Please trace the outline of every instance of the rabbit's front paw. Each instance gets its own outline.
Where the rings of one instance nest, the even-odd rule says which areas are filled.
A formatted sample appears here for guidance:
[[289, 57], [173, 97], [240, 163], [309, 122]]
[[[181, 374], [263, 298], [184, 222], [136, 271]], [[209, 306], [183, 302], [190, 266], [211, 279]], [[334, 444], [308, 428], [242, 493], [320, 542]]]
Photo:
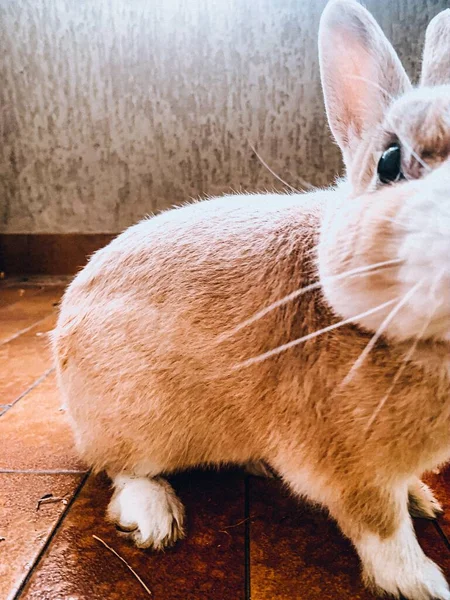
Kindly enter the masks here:
[[440, 569], [433, 561], [425, 558], [423, 562], [418, 568], [417, 572], [411, 571], [399, 570], [394, 573], [395, 566], [393, 565], [390, 570], [383, 573], [366, 575], [366, 582], [371, 589], [383, 596], [386, 592], [397, 598], [401, 597], [410, 600], [450, 600], [450, 593], [448, 585]]
[[138, 547], [146, 548], [151, 547], [157, 550], [161, 550], [165, 547], [172, 545], [179, 539], [184, 538], [184, 507], [169, 484], [163, 479], [121, 475], [115, 478], [114, 483], [116, 489], [109, 505], [107, 513], [108, 519], [114, 523], [122, 534], [130, 537]]
[[369, 587], [382, 594], [388, 593], [397, 598], [401, 596], [410, 600], [450, 600], [450, 591], [447, 583], [439, 567], [423, 553], [417, 541], [410, 521], [406, 520], [393, 537], [384, 539], [372, 534], [367, 535], [363, 542], [359, 544], [359, 551], [363, 560], [365, 580]]

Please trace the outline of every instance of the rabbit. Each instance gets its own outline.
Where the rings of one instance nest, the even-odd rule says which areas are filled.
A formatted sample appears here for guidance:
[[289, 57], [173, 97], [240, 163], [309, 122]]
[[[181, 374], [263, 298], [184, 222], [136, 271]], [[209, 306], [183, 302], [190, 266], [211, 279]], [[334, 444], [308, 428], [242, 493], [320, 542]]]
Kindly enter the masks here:
[[115, 489], [106, 515], [139, 547], [165, 548], [185, 535], [185, 510], [164, 475], [196, 466], [235, 464], [276, 472], [294, 494], [326, 508], [355, 547], [361, 561], [364, 581], [376, 592], [415, 600], [450, 599], [449, 587], [439, 567], [424, 554], [416, 539], [410, 514], [434, 518], [442, 509], [420, 476], [450, 459], [450, 67], [450, 9], [437, 14], [427, 28], [420, 85], [413, 87], [395, 51], [370, 13], [355, 0], [332, 0], [325, 7], [318, 30], [321, 79], [329, 125], [343, 155], [347, 175], [331, 187], [306, 193], [240, 194], [198, 201], [160, 213], [131, 227], [94, 255], [65, 291], [52, 341], [60, 390], [67, 405], [79, 453], [94, 471], [106, 471]]

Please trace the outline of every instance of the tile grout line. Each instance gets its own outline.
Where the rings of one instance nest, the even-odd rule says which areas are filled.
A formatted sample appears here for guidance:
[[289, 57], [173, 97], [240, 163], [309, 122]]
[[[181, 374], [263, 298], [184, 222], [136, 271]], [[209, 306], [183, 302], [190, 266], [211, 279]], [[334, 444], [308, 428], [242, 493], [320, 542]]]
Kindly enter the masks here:
[[31, 275], [28, 277], [23, 278], [20, 276], [12, 276], [9, 280], [8, 278], [1, 280], [0, 289], [12, 289], [16, 288], [19, 289], [39, 289], [39, 293], [45, 290], [58, 287], [67, 286], [75, 275], [49, 275], [47, 276]]
[[18, 402], [34, 389], [41, 383], [54, 371], [54, 367], [51, 367], [46, 371], [37, 379], [23, 392], [11, 403], [5, 406], [5, 410], [1, 414], [2, 417], [5, 414]]
[[244, 563], [245, 575], [245, 600], [251, 600], [251, 580], [250, 547], [251, 521], [250, 520], [250, 476], [246, 474], [244, 486], [244, 507], [245, 529], [245, 542], [244, 557], [245, 565]]
[[[0, 304], [0, 311], [6, 310], [12, 306], [16, 305], [18, 303], [22, 300], [22, 295], [17, 298], [9, 303], [4, 304]], [[39, 295], [43, 291], [43, 287], [41, 286], [37, 289], [38, 286], [27, 288], [33, 290], [37, 288], [36, 294], [28, 294], [27, 299], [33, 298]], [[1, 292], [6, 289], [15, 289], [19, 290], [25, 288], [22, 286], [15, 286], [13, 285], [9, 286], [0, 286], [0, 298], [1, 296]]]
[[35, 571], [41, 560], [50, 546], [56, 534], [60, 528], [75, 501], [78, 497], [84, 486], [90, 474], [89, 470], [83, 477], [71, 499], [50, 532], [46, 541], [33, 562], [28, 572], [18, 588], [12, 600], [19, 600], [27, 585]]
[[64, 474], [84, 474], [88, 472], [88, 469], [82, 470], [63, 470], [65, 469], [60, 470], [56, 469], [50, 470], [45, 470], [23, 469], [0, 469], [0, 474], [32, 474], [41, 475]]
[[43, 317], [35, 322], [29, 326], [19, 331], [8, 338], [5, 339], [0, 342], [0, 346], [7, 344], [16, 339], [22, 335], [28, 332], [36, 326], [43, 322], [45, 320], [52, 315], [55, 311], [51, 311]]
[[434, 520], [433, 523], [434, 527], [439, 535], [442, 539], [443, 542], [447, 549], [448, 550], [450, 551], [450, 541], [437, 520]]
[[[48, 369], [11, 403], [6, 405], [1, 405], [4, 410], [0, 412], [0, 416], [2, 416], [8, 412], [13, 406], [30, 392], [50, 375], [54, 369], [54, 365]], [[53, 310], [51, 312], [28, 328], [22, 330], [13, 336], [4, 341], [0, 342], [0, 346], [1, 346], [16, 338], [30, 330], [37, 325], [49, 317], [57, 311]]]

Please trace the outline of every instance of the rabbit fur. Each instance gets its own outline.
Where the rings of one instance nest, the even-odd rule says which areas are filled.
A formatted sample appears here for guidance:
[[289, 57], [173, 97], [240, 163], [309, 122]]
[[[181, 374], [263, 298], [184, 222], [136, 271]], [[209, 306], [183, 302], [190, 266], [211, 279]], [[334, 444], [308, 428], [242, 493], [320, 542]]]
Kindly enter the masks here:
[[[163, 475], [199, 465], [268, 463], [295, 493], [327, 508], [361, 556], [364, 581], [376, 591], [417, 600], [450, 600], [450, 590], [438, 566], [425, 556], [416, 539], [409, 512], [433, 518], [441, 508], [420, 478], [424, 472], [450, 459], [450, 30], [450, 9], [439, 14], [428, 26], [420, 86], [413, 88], [393, 48], [371, 15], [356, 0], [331, 0], [322, 16], [319, 34], [321, 77], [330, 128], [345, 157], [346, 177], [331, 188], [303, 194], [244, 194], [205, 200], [167, 211], [136, 224], [94, 255], [65, 292], [53, 341], [59, 385], [69, 412], [78, 449], [93, 470], [106, 470], [116, 488], [107, 513], [138, 546], [160, 549], [185, 535], [184, 508]], [[379, 157], [394, 140], [401, 148], [403, 179], [383, 185], [376, 174]]]

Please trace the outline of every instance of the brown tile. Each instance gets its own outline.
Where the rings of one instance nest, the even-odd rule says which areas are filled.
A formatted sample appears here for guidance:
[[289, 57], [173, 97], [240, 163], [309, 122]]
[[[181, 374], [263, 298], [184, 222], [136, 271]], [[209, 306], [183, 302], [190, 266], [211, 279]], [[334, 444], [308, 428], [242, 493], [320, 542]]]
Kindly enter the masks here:
[[438, 531], [434, 522], [423, 519], [415, 519], [415, 528], [418, 539], [426, 555], [437, 563], [443, 570], [448, 582], [450, 582], [450, 551]]
[[83, 466], [76, 453], [74, 446], [73, 437], [65, 412], [60, 410], [60, 397], [57, 388], [54, 374], [51, 374], [11, 408], [0, 420], [0, 438], [2, 442], [2, 451], [0, 455], [0, 470], [82, 470]]
[[66, 507], [62, 502], [43, 505], [37, 512], [36, 507], [37, 500], [46, 494], [51, 493], [56, 497], [65, 497], [69, 500], [82, 480], [82, 475], [67, 475], [17, 474], [0, 474], [1, 501], [0, 506], [0, 535], [6, 539], [0, 542], [0, 599], [11, 599], [24, 579]]
[[56, 321], [55, 312], [25, 333], [5, 344], [0, 344], [0, 362], [1, 366], [0, 387], [0, 400], [3, 405], [10, 404], [15, 401], [46, 372], [52, 367], [52, 359], [49, 345], [48, 332], [54, 328]]
[[438, 518], [439, 525], [450, 543], [450, 465], [447, 465], [447, 467], [442, 469], [439, 473], [429, 473], [424, 479], [432, 489], [444, 510], [444, 514]]
[[12, 338], [33, 325], [55, 311], [55, 304], [58, 303], [63, 292], [63, 288], [56, 287], [46, 289], [42, 289], [38, 294], [30, 296], [25, 295], [18, 301], [5, 307], [0, 309], [0, 344]]
[[25, 589], [21, 599], [46, 600], [50, 598], [76, 598], [80, 600], [122, 600], [127, 597], [135, 600], [148, 599], [148, 595], [122, 563], [98, 542], [91, 537], [94, 533], [115, 549], [135, 569], [151, 590], [153, 600], [244, 600], [244, 594], [244, 516], [244, 487], [242, 474], [234, 472], [214, 473], [195, 472], [177, 477], [173, 480], [180, 497], [186, 506], [188, 518], [188, 537], [164, 553], [139, 550], [117, 536], [112, 526], [104, 521], [104, 512], [111, 493], [104, 478], [90, 478], [72, 507]]
[[19, 285], [11, 286], [7, 285], [0, 281], [0, 308], [4, 308], [21, 300], [25, 297], [29, 298], [34, 296], [38, 294], [42, 289], [38, 287], [30, 287], [26, 288]]
[[[252, 600], [334, 599], [345, 600], [372, 600], [376, 598], [364, 588], [359, 577], [359, 561], [349, 542], [340, 534], [336, 525], [321, 512], [292, 497], [277, 481], [267, 481], [250, 478], [251, 526], [250, 563]], [[420, 522], [418, 526], [420, 539], [426, 551], [450, 574], [450, 555], [431, 522]]]

